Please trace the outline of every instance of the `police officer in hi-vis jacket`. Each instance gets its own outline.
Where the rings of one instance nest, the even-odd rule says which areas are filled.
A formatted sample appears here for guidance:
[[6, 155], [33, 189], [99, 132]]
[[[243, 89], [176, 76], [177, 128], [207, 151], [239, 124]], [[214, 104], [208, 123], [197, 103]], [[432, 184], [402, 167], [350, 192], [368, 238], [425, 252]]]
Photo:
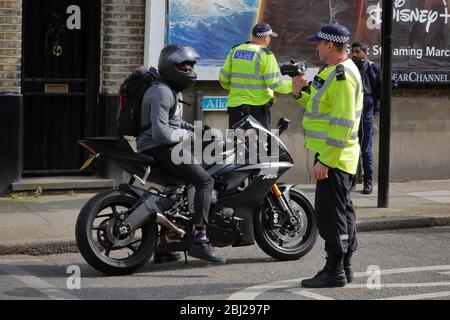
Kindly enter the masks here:
[[224, 64], [221, 69], [219, 77], [220, 83], [223, 88], [229, 91], [228, 101], [229, 113], [229, 129], [247, 115], [251, 115], [262, 124], [265, 128], [270, 130], [271, 124], [271, 115], [269, 110], [273, 103], [274, 91], [283, 94], [290, 94], [292, 91], [292, 82], [287, 80], [282, 80], [280, 70], [274, 54], [267, 47], [271, 41], [271, 37], [277, 37], [277, 33], [273, 32], [269, 24], [265, 23], [259, 23], [254, 26], [252, 33], [252, 40], [244, 44], [233, 47], [226, 59]]
[[358, 68], [347, 55], [347, 44], [350, 34], [344, 26], [337, 24], [330, 24], [322, 27], [318, 33], [307, 39], [314, 42], [320, 59], [325, 65], [310, 84], [302, 75], [293, 78], [293, 94], [298, 103], [306, 110], [302, 121], [307, 148], [315, 153], [314, 175], [317, 182], [315, 204], [317, 223], [320, 235], [325, 241], [325, 250], [327, 254], [327, 261], [325, 266], [314, 278], [302, 280], [301, 286], [310, 288], [333, 287], [341, 287], [352, 281], [353, 275], [350, 267], [352, 254], [357, 248], [357, 243], [355, 227], [355, 213], [350, 196], [353, 176], [356, 172], [359, 158], [360, 148], [358, 141], [358, 131], [363, 105], [363, 95], [361, 78]]

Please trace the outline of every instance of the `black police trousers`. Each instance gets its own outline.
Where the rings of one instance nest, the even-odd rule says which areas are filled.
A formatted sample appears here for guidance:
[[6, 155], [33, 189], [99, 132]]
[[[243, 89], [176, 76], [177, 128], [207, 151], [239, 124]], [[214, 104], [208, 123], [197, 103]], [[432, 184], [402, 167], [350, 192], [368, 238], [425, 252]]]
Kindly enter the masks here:
[[349, 174], [338, 169], [330, 168], [328, 172], [328, 179], [317, 181], [315, 200], [315, 209], [318, 229], [320, 235], [325, 241], [325, 251], [331, 255], [338, 255], [356, 251], [358, 244], [356, 234], [356, 217], [350, 195], [352, 186], [353, 175]]
[[[166, 170], [168, 174], [183, 181], [190, 182], [194, 185], [195, 189], [194, 208], [195, 213], [193, 221], [194, 225], [202, 225], [208, 222], [208, 218], [211, 202], [212, 191], [213, 191], [214, 180], [206, 171], [201, 164], [195, 164], [192, 159], [192, 164], [181, 164], [177, 165], [173, 163], [171, 158], [172, 146], [164, 146], [144, 151], [143, 153], [153, 157], [159, 165]], [[183, 152], [187, 152], [185, 149]]]
[[271, 120], [270, 107], [272, 103], [270, 102], [265, 105], [259, 106], [247, 105], [243, 105], [236, 107], [228, 107], [229, 119], [229, 128], [231, 129], [237, 123], [242, 119], [249, 115], [253, 116], [256, 120], [262, 124], [262, 126], [269, 130], [271, 129]]

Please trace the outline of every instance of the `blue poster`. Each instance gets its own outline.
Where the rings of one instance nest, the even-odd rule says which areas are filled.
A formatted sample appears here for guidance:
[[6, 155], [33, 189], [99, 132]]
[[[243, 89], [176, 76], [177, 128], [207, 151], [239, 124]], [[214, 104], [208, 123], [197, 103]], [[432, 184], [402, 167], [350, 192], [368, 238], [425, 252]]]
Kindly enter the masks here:
[[251, 37], [251, 32], [253, 25], [257, 22], [261, 0], [169, 0], [168, 25], [167, 40], [168, 44], [186, 44], [195, 48], [201, 56], [200, 66], [221, 66], [232, 46], [248, 41]]

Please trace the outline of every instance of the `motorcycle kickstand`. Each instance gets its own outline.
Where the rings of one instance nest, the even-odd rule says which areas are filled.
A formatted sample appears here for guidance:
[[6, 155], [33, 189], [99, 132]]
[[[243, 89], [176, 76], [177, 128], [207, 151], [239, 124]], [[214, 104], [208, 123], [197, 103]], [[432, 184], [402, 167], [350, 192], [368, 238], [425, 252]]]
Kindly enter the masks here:
[[184, 251], [185, 263], [187, 266], [188, 262], [187, 255], [187, 251]]

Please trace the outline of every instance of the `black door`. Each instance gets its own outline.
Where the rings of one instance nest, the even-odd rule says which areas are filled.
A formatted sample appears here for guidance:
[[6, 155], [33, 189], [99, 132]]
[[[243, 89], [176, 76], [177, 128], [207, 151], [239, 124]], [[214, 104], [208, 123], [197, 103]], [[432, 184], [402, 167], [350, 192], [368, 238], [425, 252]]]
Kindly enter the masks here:
[[81, 147], [76, 143], [78, 139], [93, 135], [95, 131], [95, 114], [99, 83], [100, 11], [100, 0], [23, 0], [23, 53], [22, 90], [24, 97], [24, 175], [54, 175], [78, 174], [85, 154]]

